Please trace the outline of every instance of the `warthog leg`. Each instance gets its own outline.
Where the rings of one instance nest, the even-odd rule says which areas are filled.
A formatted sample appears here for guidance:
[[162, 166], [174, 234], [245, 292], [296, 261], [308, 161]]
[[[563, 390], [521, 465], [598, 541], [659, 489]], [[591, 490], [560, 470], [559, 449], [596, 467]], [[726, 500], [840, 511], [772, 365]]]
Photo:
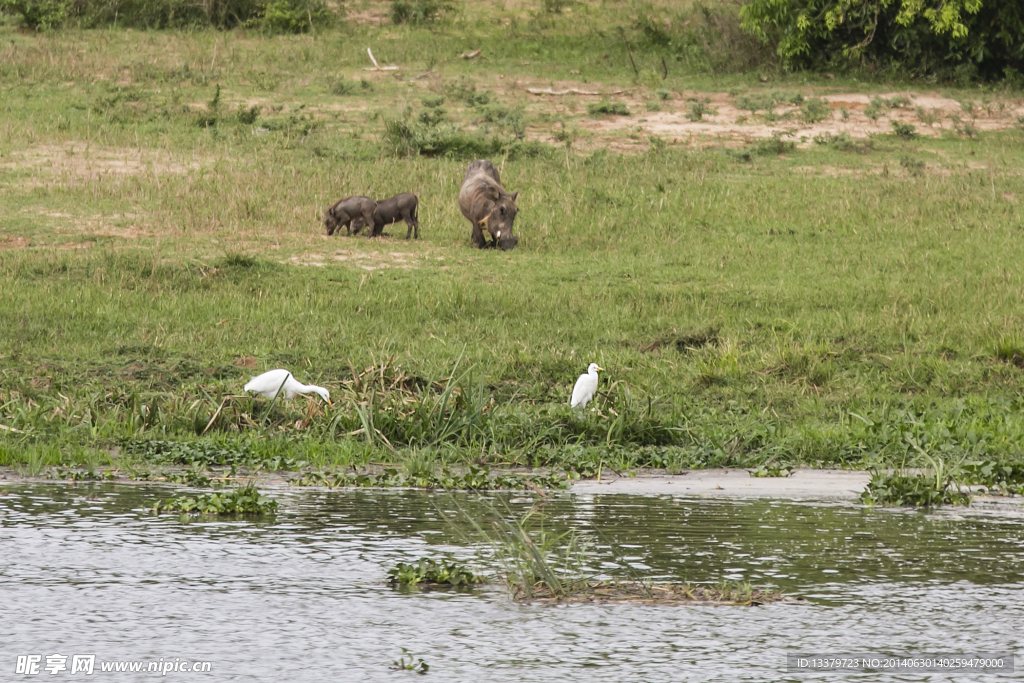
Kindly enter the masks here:
[[403, 219], [406, 223], [408, 227], [407, 232], [406, 239], [409, 239], [415, 229], [415, 239], [418, 239], [418, 232], [419, 228], [418, 221], [415, 211], [403, 212]]

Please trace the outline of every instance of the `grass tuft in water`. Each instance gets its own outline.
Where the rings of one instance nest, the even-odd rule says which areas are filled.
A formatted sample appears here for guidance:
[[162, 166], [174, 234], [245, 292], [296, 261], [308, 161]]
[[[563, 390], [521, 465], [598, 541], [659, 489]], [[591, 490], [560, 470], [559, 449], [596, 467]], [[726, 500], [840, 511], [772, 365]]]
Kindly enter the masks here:
[[419, 674], [426, 674], [429, 670], [429, 666], [422, 658], [418, 658], [409, 652], [406, 648], [402, 648], [402, 654], [400, 658], [392, 661], [390, 669], [398, 671], [407, 671]]

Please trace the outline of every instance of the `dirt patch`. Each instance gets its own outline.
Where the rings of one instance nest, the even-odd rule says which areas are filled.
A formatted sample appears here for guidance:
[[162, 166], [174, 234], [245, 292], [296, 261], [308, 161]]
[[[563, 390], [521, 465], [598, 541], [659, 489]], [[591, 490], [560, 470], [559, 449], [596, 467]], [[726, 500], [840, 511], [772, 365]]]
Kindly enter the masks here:
[[[591, 140], [583, 141], [582, 148], [607, 146], [609, 137], [628, 138], [635, 142], [619, 142], [623, 151], [647, 150], [647, 136], [657, 136], [670, 144], [700, 145], [710, 143], [737, 146], [780, 135], [808, 147], [817, 135], [845, 133], [857, 140], [878, 134], [892, 134], [894, 122], [912, 125], [919, 135], [933, 137], [956, 131], [958, 126], [969, 125], [979, 131], [1005, 130], [1015, 127], [1017, 117], [1024, 113], [1019, 104], [1007, 100], [965, 110], [960, 102], [934, 93], [885, 93], [878, 95], [855, 93], [824, 95], [820, 97], [831, 111], [824, 120], [811, 123], [803, 120], [800, 106], [779, 103], [768, 115], [763, 111], [753, 112], [737, 107], [737, 97], [726, 93], [675, 92], [668, 100], [658, 100], [653, 92], [638, 88], [620, 90], [599, 84], [588, 84], [569, 81], [543, 82], [520, 79], [514, 83], [526, 96], [530, 113], [559, 117], [580, 116], [576, 124]], [[606, 100], [624, 103], [630, 111], [630, 116], [612, 115], [590, 117], [585, 114], [587, 105]], [[885, 109], [874, 119], [866, 114], [875, 98], [886, 100], [904, 98], [910, 103]], [[689, 109], [694, 102], [704, 103], [710, 112], [698, 120], [690, 120]], [[538, 129], [535, 133], [537, 139], [554, 143], [554, 135]], [[805, 98], [817, 97], [810, 89], [800, 89]], [[551, 96], [548, 91], [565, 93]], [[649, 104], [657, 110], [647, 110]]]
[[200, 160], [183, 161], [166, 152], [152, 149], [99, 147], [82, 141], [70, 141], [62, 145], [38, 145], [10, 153], [10, 160], [0, 164], [0, 168], [11, 169], [31, 169], [34, 174], [44, 174], [49, 171], [50, 178], [23, 179], [18, 181], [19, 185], [41, 186], [50, 184], [54, 175], [67, 182], [102, 180], [117, 177], [127, 177], [148, 174], [182, 174], [200, 167]]
[[7, 237], [3, 238], [0, 238], [0, 250], [20, 250], [29, 248], [32, 244], [27, 238], [21, 237]]
[[[92, 238], [111, 238], [121, 240], [134, 240], [155, 235], [156, 231], [142, 225], [142, 214], [135, 213], [78, 215], [63, 212], [26, 208], [22, 212], [46, 217], [44, 224], [53, 225], [47, 232], [46, 244], [31, 242], [23, 238], [5, 246], [5, 242], [0, 242], [0, 248], [15, 249], [24, 249], [36, 247], [53, 246], [59, 249], [85, 249], [96, 245], [95, 241], [81, 241], [81, 237]], [[50, 244], [52, 236], [74, 235], [80, 240], [62, 243]]]
[[353, 249], [341, 249], [328, 254], [310, 253], [292, 256], [282, 263], [308, 266], [323, 267], [329, 264], [340, 264], [367, 271], [391, 268], [411, 269], [418, 267], [417, 261], [421, 259], [422, 255], [413, 253], [392, 251], [388, 252], [364, 252]]
[[255, 356], [249, 355], [240, 357], [234, 361], [233, 365], [237, 367], [252, 369], [257, 368], [257, 360]]

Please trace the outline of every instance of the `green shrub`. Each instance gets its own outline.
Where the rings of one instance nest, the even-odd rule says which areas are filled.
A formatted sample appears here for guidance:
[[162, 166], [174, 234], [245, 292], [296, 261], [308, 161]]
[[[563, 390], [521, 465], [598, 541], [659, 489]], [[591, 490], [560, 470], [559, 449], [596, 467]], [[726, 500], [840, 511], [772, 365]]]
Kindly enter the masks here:
[[822, 68], [836, 63], [853, 65], [871, 63], [910, 69], [918, 74], [937, 73], [963, 85], [980, 76], [991, 78], [1002, 77], [1008, 67], [1020, 70], [1024, 57], [1024, 8], [1020, 3], [1001, 0], [945, 0], [941, 2], [914, 0], [896, 0], [881, 2], [874, 0], [748, 0], [740, 10], [742, 26], [773, 47], [784, 63], [791, 67]]
[[887, 113], [890, 107], [888, 100], [877, 97], [873, 97], [869, 105], [864, 112], [867, 117], [873, 121], [877, 121], [879, 117], [885, 113]]
[[43, 30], [57, 27], [70, 20], [76, 20], [86, 27], [118, 26], [151, 29], [180, 28], [211, 26], [222, 29], [244, 26], [263, 29], [275, 33], [303, 33], [315, 28], [333, 24], [336, 16], [323, 0], [276, 0], [272, 2], [261, 2], [257, 0], [206, 0], [202, 2], [187, 0], [0, 0], [0, 11], [17, 15], [28, 28]]
[[575, 3], [574, 0], [542, 0], [542, 9], [545, 14], [561, 14], [566, 8], [570, 8]]
[[497, 104], [480, 108], [481, 116], [479, 120], [488, 123], [492, 123], [510, 132], [519, 140], [524, 139], [526, 131], [526, 124], [523, 107], [518, 107], [511, 109], [503, 105]]
[[816, 123], [831, 118], [831, 109], [825, 101], [819, 98], [813, 98], [806, 101], [801, 108], [801, 118], [808, 123]]
[[613, 115], [629, 116], [631, 115], [625, 103], [621, 102], [616, 102], [604, 101], [599, 103], [587, 105], [587, 111], [590, 116]]
[[775, 100], [771, 95], [762, 93], [740, 96], [736, 98], [735, 103], [737, 107], [754, 113], [760, 110], [772, 110], [776, 104]]
[[262, 5], [262, 11], [259, 17], [251, 22], [271, 33], [297, 34], [312, 31], [319, 27], [327, 27], [334, 23], [335, 15], [322, 0], [278, 0]]
[[686, 117], [693, 122], [701, 121], [705, 115], [716, 115], [718, 110], [709, 106], [710, 101], [709, 97], [702, 100], [694, 99], [689, 102]]
[[243, 106], [238, 109], [237, 116], [239, 123], [247, 125], [254, 125], [259, 116], [260, 109], [258, 105], [254, 105], [248, 109]]
[[919, 177], [924, 174], [925, 162], [921, 160], [918, 160], [908, 156], [903, 156], [900, 160], [901, 166], [909, 172], [911, 176]]
[[411, 24], [415, 25], [431, 23], [435, 21], [445, 12], [451, 8], [450, 3], [439, 0], [393, 0], [391, 8], [391, 21], [395, 24]]
[[754, 69], [772, 69], [778, 61], [774, 51], [749, 32], [742, 29], [739, 17], [739, 4], [735, 2], [701, 2], [658, 3], [654, 5], [646, 2], [631, 27], [637, 46], [648, 51], [685, 64], [688, 71], [694, 69], [712, 73], [747, 71]]
[[846, 132], [835, 134], [827, 132], [823, 132], [813, 137], [813, 142], [820, 145], [826, 145], [838, 151], [854, 151], [865, 153], [871, 150], [874, 144], [870, 139], [858, 141], [856, 141]]
[[915, 127], [911, 124], [907, 124], [896, 121], [892, 121], [891, 124], [895, 135], [901, 139], [906, 140], [911, 140], [919, 137]]
[[71, 4], [70, 0], [0, 0], [0, 12], [12, 14], [19, 16], [26, 27], [35, 30], [47, 30], [61, 25], [68, 16]]

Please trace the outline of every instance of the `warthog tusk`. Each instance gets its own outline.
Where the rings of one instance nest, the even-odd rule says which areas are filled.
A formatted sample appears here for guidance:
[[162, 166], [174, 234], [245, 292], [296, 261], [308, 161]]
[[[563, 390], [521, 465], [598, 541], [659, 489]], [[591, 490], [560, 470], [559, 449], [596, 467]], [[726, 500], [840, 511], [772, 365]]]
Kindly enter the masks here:
[[501, 233], [500, 229], [497, 233], [496, 237], [499, 238], [501, 237]]

